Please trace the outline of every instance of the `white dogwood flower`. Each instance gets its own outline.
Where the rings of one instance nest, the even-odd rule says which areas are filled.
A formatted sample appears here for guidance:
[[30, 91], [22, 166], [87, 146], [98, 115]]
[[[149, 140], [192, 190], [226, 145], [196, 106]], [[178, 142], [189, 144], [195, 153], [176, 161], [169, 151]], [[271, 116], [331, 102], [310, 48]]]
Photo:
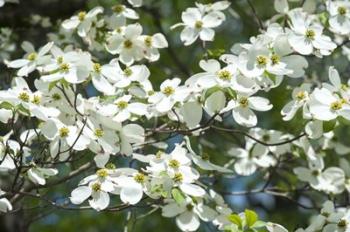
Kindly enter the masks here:
[[162, 207], [162, 216], [167, 217], [176, 217], [176, 223], [179, 228], [183, 231], [197, 231], [200, 225], [200, 220], [207, 222], [213, 220], [217, 214], [214, 210], [207, 206], [202, 203], [204, 202], [195, 203], [189, 198], [187, 198], [182, 202], [180, 204], [174, 201], [169, 201], [166, 205]]
[[58, 174], [58, 170], [57, 169], [49, 168], [44, 168], [33, 166], [35, 167], [30, 168], [27, 173], [28, 177], [33, 183], [41, 185], [45, 185], [46, 183], [46, 179], [52, 176], [54, 176]]
[[107, 41], [106, 49], [112, 54], [119, 54], [119, 59], [122, 63], [126, 65], [130, 65], [134, 63], [134, 61], [138, 61], [142, 59], [144, 55], [142, 51], [144, 44], [140, 37], [142, 33], [142, 26], [138, 23], [132, 24], [126, 26], [122, 34], [115, 34], [110, 37]]
[[158, 112], [163, 113], [170, 111], [175, 104], [176, 102], [180, 102], [184, 100], [187, 96], [186, 89], [184, 88], [179, 87], [179, 85], [181, 81], [179, 78], [173, 78], [175, 79], [170, 79], [166, 80], [161, 84], [160, 88], [160, 92], [157, 92], [152, 95], [148, 98], [149, 102], [155, 104], [155, 107]]
[[337, 167], [331, 167], [324, 169], [324, 162], [322, 157], [318, 157], [314, 160], [309, 159], [308, 162], [309, 168], [301, 167], [294, 168], [294, 172], [301, 181], [307, 182], [315, 189], [329, 193], [338, 194], [344, 191], [344, 187], [345, 177], [343, 170]]
[[264, 150], [254, 149], [254, 143], [250, 142], [246, 142], [246, 144], [245, 149], [239, 148], [231, 148], [228, 152], [228, 154], [236, 160], [234, 164], [234, 169], [236, 173], [240, 175], [247, 176], [252, 175], [259, 167], [266, 168], [272, 166], [276, 164], [276, 159], [272, 156], [269, 154], [268, 150]]
[[53, 46], [53, 42], [48, 43], [37, 51], [36, 53], [35, 49], [31, 43], [27, 42], [23, 42], [22, 47], [26, 52], [26, 53], [23, 59], [18, 59], [7, 63], [7, 67], [19, 69], [17, 73], [18, 76], [27, 76], [32, 72], [39, 66], [41, 66], [48, 63], [50, 59], [50, 55], [47, 55], [47, 54]]
[[350, 120], [350, 106], [346, 99], [341, 98], [337, 95], [333, 94], [329, 89], [323, 88], [320, 89], [316, 88], [310, 97], [309, 106], [310, 112], [314, 118], [323, 121], [327, 121], [335, 119], [339, 116], [341, 116], [349, 120]]
[[130, 101], [132, 97], [131, 95], [125, 95], [113, 101], [113, 104], [103, 105], [100, 110], [101, 110], [100, 113], [105, 116], [113, 116], [113, 120], [117, 121], [118, 122], [123, 122], [126, 120], [130, 119], [133, 113], [134, 114], [140, 116], [147, 114], [147, 105], [142, 103], [136, 102], [131, 103]]
[[82, 37], [86, 37], [89, 32], [90, 31], [93, 24], [97, 19], [97, 15], [103, 13], [103, 11], [104, 11], [102, 7], [95, 7], [88, 12], [84, 11], [79, 12], [78, 15], [73, 16], [69, 19], [68, 19], [64, 21], [63, 20], [62, 27], [68, 30], [70, 30], [77, 29], [78, 35]]
[[63, 79], [69, 83], [75, 84], [84, 82], [88, 77], [90, 72], [89, 68], [93, 66], [90, 53], [86, 52], [69, 52], [63, 56], [59, 56], [54, 64], [45, 68], [50, 71], [45, 75], [41, 76], [41, 79], [46, 82], [52, 82]]
[[266, 111], [270, 110], [273, 106], [270, 103], [268, 99], [262, 97], [252, 96], [245, 94], [239, 94], [241, 95], [237, 95], [236, 99], [233, 99], [229, 101], [227, 105], [222, 111], [223, 112], [232, 111], [232, 115], [235, 121], [239, 124], [243, 126], [250, 127], [256, 126], [258, 121], [257, 117], [253, 111], [253, 110], [260, 111]]
[[292, 96], [293, 100], [289, 102], [285, 105], [281, 111], [282, 117], [283, 115], [283, 120], [288, 121], [292, 119], [300, 108], [303, 108], [303, 114], [305, 118], [308, 111], [307, 109], [308, 105], [307, 104], [309, 100], [309, 96], [311, 89], [311, 84], [307, 83], [303, 83], [300, 87], [295, 88], [292, 93]]
[[144, 44], [143, 50], [145, 58], [152, 62], [155, 61], [157, 61], [160, 57], [160, 55], [158, 49], [160, 49], [168, 47], [168, 43], [166, 39], [163, 34], [159, 33], [157, 33], [151, 36], [147, 35], [140, 36], [140, 40], [143, 40]]
[[350, 3], [346, 1], [328, 1], [327, 4], [327, 8], [330, 15], [329, 21], [330, 29], [336, 33], [343, 35], [346, 35], [350, 33]]
[[303, 55], [309, 55], [313, 53], [315, 54], [319, 53], [322, 57], [324, 55], [328, 55], [338, 46], [333, 42], [332, 42], [331, 38], [327, 36], [322, 34], [324, 28], [319, 24], [313, 23], [311, 18], [305, 13], [299, 10], [295, 10], [290, 12], [291, 26], [291, 31], [288, 36], [288, 40], [293, 49], [299, 53]]
[[139, 15], [133, 9], [129, 8], [124, 5], [120, 4], [119, 4], [112, 6], [112, 9], [114, 13], [117, 17], [124, 17], [130, 19], [138, 19], [139, 17]]
[[60, 160], [64, 160], [68, 154], [69, 149], [71, 146], [74, 150], [78, 150], [80, 151], [86, 149], [89, 143], [90, 143], [90, 139], [85, 136], [86, 135], [81, 134], [78, 127], [71, 125], [66, 125], [56, 119], [51, 119], [47, 121], [42, 125], [42, 130], [43, 134], [47, 139], [51, 141], [50, 146], [50, 153], [53, 158], [58, 154], [64, 151], [66, 151], [62, 154], [60, 154]]
[[172, 29], [180, 26], [185, 26], [180, 36], [181, 40], [184, 44], [186, 46], [190, 45], [196, 41], [198, 37], [203, 41], [213, 41], [215, 34], [213, 28], [218, 27], [224, 21], [225, 17], [221, 12], [215, 11], [209, 12], [208, 14], [204, 14], [197, 8], [189, 8], [184, 12], [182, 14], [182, 19], [183, 23], [179, 23], [173, 26], [172, 25]]

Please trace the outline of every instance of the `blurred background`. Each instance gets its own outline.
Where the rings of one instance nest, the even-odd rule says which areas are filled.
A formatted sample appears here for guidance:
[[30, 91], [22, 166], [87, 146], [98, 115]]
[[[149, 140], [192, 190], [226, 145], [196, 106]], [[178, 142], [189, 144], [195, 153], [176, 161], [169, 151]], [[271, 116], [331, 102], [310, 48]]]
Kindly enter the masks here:
[[[47, 34], [58, 30], [59, 21], [68, 18], [79, 11], [91, 9], [98, 4], [109, 9], [114, 5], [123, 1], [115, 0], [20, 0], [20, 4], [6, 4], [0, 11], [0, 88], [7, 89], [15, 72], [7, 69], [3, 63], [5, 59], [9, 60], [18, 58], [23, 55], [20, 45], [22, 41], [29, 41], [37, 47], [44, 45], [49, 39]], [[149, 65], [152, 74], [150, 78], [155, 87], [164, 80], [176, 76], [185, 81], [190, 75], [199, 71], [198, 61], [203, 57], [204, 49], [199, 41], [188, 47], [184, 47], [179, 38], [181, 29], [169, 30], [170, 26], [181, 21], [181, 14], [187, 7], [194, 6], [195, 1], [189, 0], [144, 0], [145, 6], [156, 9], [156, 15], [140, 9], [135, 9], [140, 15], [140, 22], [144, 28], [144, 34], [151, 34], [159, 32], [159, 21], [168, 39], [172, 50], [166, 49], [161, 50], [161, 59]], [[17, 213], [5, 217], [0, 215], [0, 232], [17, 231], [16, 227], [27, 226], [31, 232], [74, 231], [94, 232], [99, 231], [123, 231], [128, 214], [128, 210], [120, 212], [106, 212], [98, 213], [92, 210], [78, 211], [61, 210], [48, 207], [40, 207], [42, 202], [27, 198], [27, 205], [32, 205], [31, 209], [24, 209]], [[266, 194], [251, 195], [235, 196], [226, 195], [225, 199], [235, 212], [240, 212], [246, 208], [253, 209], [257, 211], [262, 219], [278, 223], [284, 225], [291, 231], [300, 226], [305, 226], [309, 215], [316, 212], [298, 207], [295, 203], [284, 198], [273, 197]], [[206, 44], [206, 48], [210, 50], [213, 58], [224, 52], [229, 53], [230, 49], [234, 43], [249, 42], [249, 37], [259, 34], [259, 26], [246, 0], [231, 0], [230, 10], [225, 11], [228, 20], [216, 30], [215, 42]], [[283, 122], [280, 115], [280, 111], [290, 98], [291, 89], [302, 81], [285, 79], [280, 87], [271, 91], [267, 96], [274, 105], [273, 110], [268, 113], [259, 114], [259, 126], [263, 128], [277, 129], [296, 135], [304, 128], [300, 115], [290, 122]], [[223, 164], [228, 161], [224, 154], [233, 144], [242, 145], [244, 139], [239, 135], [215, 131], [209, 131], [201, 140], [211, 161], [218, 164]], [[136, 232], [147, 231], [179, 231], [176, 226], [174, 220], [161, 217], [159, 210], [147, 216], [150, 208], [140, 206], [131, 210], [136, 220], [129, 220], [129, 228]], [[263, 174], [258, 174], [248, 177], [227, 177], [219, 178], [211, 183], [216, 191], [241, 191], [249, 189], [255, 189], [264, 185]], [[314, 69], [314, 73], [307, 72], [306, 78], [328, 79], [325, 64], [336, 66], [342, 75], [348, 77], [347, 61], [339, 50], [331, 60], [323, 59], [310, 59], [308, 64], [320, 67]], [[46, 191], [47, 197], [59, 203], [65, 203], [70, 193], [82, 176], [79, 176], [62, 185]], [[258, 16], [264, 21], [276, 14], [273, 7], [273, 0], [251, 0]], [[276, 172], [271, 184], [282, 186], [296, 181], [289, 166], [284, 165]], [[107, 62], [113, 57], [105, 52], [99, 52], [96, 56]], [[312, 203], [308, 198], [297, 194], [292, 197], [299, 200], [307, 205]], [[217, 231], [211, 224], [203, 224], [199, 231]], [[315, 201], [323, 197], [316, 194], [309, 196]], [[167, 142], [171, 145], [176, 141], [181, 141], [181, 136]], [[33, 75], [28, 77], [28, 82], [32, 83], [37, 76]], [[89, 89], [90, 96], [96, 94], [94, 90]], [[11, 225], [12, 230], [7, 230], [5, 225]], [[206, 1], [197, 0], [202, 3], [208, 3], [214, 1]], [[127, 161], [119, 160], [121, 166]], [[5, 131], [0, 127], [2, 136]], [[66, 167], [61, 167], [64, 172]]]

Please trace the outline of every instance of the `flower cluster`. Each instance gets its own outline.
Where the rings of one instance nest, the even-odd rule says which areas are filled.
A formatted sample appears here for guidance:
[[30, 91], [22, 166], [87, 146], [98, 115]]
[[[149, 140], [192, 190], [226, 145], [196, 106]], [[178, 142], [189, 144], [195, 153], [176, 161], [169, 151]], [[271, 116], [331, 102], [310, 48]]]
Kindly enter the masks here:
[[[132, 207], [145, 200], [158, 209], [163, 217], [175, 218], [177, 226], [183, 231], [196, 231], [202, 223], [211, 223], [219, 230], [236, 232], [266, 230], [272, 232], [286, 232], [285, 228], [277, 224], [261, 221], [255, 212], [248, 210], [237, 214], [225, 201], [221, 194], [209, 180], [225, 176], [250, 176], [260, 172], [266, 182], [263, 188], [252, 191], [287, 197], [290, 192], [273, 185], [272, 178], [281, 174], [275, 171], [281, 168], [295, 178], [295, 185], [289, 190], [314, 190], [332, 197], [350, 192], [350, 164], [347, 158], [350, 148], [336, 139], [342, 134], [336, 130], [350, 122], [350, 81], [345, 82], [334, 66], [327, 67], [329, 81], [307, 79], [310, 57], [318, 61], [337, 52], [340, 45], [344, 54], [350, 54], [350, 49], [343, 45], [350, 34], [350, 4], [346, 1], [328, 1], [320, 6], [321, 12], [304, 8], [291, 9], [286, 0], [275, 0], [276, 17], [260, 25], [260, 34], [250, 38], [249, 42], [234, 44], [229, 52], [210, 57], [209, 48], [198, 63], [201, 72], [190, 74], [184, 81], [181, 76], [171, 75], [158, 86], [153, 85], [152, 65], [160, 59], [160, 49], [169, 49], [170, 54], [174, 53], [164, 31], [147, 36], [138, 20], [141, 16], [134, 8], [144, 9], [142, 0], [128, 0], [127, 5], [118, 4], [107, 10], [100, 6], [81, 12], [62, 22], [59, 32], [48, 35], [52, 41], [37, 49], [28, 41], [21, 43], [25, 53], [22, 58], [11, 60], [8, 54], [15, 47], [9, 41], [10, 31], [0, 30], [0, 53], [7, 67], [15, 72], [9, 87], [0, 91], [0, 121], [8, 130], [0, 140], [0, 172], [9, 177], [0, 187], [0, 211], [5, 213], [12, 210], [12, 204], [22, 195], [41, 198], [40, 194], [30, 193], [36, 189], [61, 183], [80, 174], [84, 174], [69, 198], [74, 210], [87, 201], [90, 208], [99, 211], [115, 210], [113, 202], [120, 202], [122, 207]], [[182, 43], [188, 47], [199, 38], [206, 50], [206, 41], [214, 41], [215, 29], [227, 19], [223, 11], [230, 7], [229, 1], [219, 1], [212, 4], [199, 4], [182, 12], [182, 22], [172, 27], [185, 26], [180, 35]], [[307, 229], [297, 231], [350, 231], [349, 213], [327, 201], [320, 213]], [[276, 112], [284, 122], [299, 120], [297, 129], [263, 129], [263, 117], [276, 107], [276, 99], [269, 99], [269, 93], [286, 87], [286, 82], [293, 83], [292, 97]], [[226, 132], [239, 142], [228, 148], [223, 157], [227, 162], [223, 165], [210, 161], [205, 148], [220, 149], [203, 138], [208, 130]], [[65, 175], [61, 165], [72, 168], [70, 164], [85, 158], [88, 162], [70, 173], [66, 179], [51, 180]], [[333, 162], [324, 162], [331, 154]], [[173, 142], [174, 137], [182, 141]], [[236, 139], [235, 134], [243, 135]]]

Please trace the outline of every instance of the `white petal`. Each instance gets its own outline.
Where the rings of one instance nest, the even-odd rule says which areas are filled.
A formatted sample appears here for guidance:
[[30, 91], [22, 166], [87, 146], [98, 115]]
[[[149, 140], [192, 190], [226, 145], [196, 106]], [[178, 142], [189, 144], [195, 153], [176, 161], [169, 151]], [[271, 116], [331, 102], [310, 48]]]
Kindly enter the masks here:
[[137, 204], [142, 198], [143, 194], [143, 191], [141, 186], [139, 185], [141, 184], [135, 184], [131, 182], [126, 186], [123, 187], [120, 193], [120, 197], [123, 202], [126, 203], [133, 205]]
[[179, 215], [176, 219], [176, 223], [179, 228], [183, 231], [195, 231], [199, 228], [200, 224], [199, 218], [192, 212], [188, 211], [185, 211], [185, 212]]
[[70, 199], [73, 204], [80, 204], [90, 197], [90, 196], [92, 192], [91, 188], [87, 186], [80, 186], [72, 191]]
[[289, 11], [289, 7], [288, 2], [287, 0], [275, 0], [274, 2], [274, 6], [277, 12], [282, 13], [280, 14], [284, 14], [288, 12]]
[[198, 31], [190, 27], [185, 27], [182, 31], [180, 35], [181, 41], [184, 42], [184, 45], [187, 46], [193, 43], [198, 37]]
[[168, 43], [166, 39], [163, 34], [159, 33], [158, 33], [152, 36], [152, 45], [156, 48], [163, 48], [168, 47]]
[[205, 71], [207, 72], [214, 73], [220, 70], [220, 64], [217, 60], [211, 59], [207, 60], [202, 60], [199, 62], [199, 66]]
[[272, 107], [268, 99], [260, 97], [248, 97], [249, 105], [252, 109], [259, 111], [267, 111], [271, 109]]
[[99, 91], [107, 95], [113, 95], [115, 92], [115, 88], [101, 75], [97, 75], [92, 78], [92, 82], [95, 88]]
[[337, 70], [333, 67], [333, 66], [329, 68], [329, 79], [332, 84], [337, 88], [340, 88], [341, 86], [341, 82], [339, 74]]
[[4, 109], [0, 109], [0, 121], [5, 124], [7, 124], [12, 117], [12, 115], [13, 115], [11, 110]]
[[200, 31], [199, 35], [201, 40], [206, 41], [212, 41], [214, 40], [215, 32], [213, 29], [209, 28], [204, 28]]
[[12, 210], [12, 206], [10, 202], [5, 198], [1, 198], [0, 201], [0, 212], [4, 212], [5, 213]]
[[77, 18], [79, 17], [73, 17], [73, 18], [63, 21], [62, 26], [64, 28], [69, 30], [77, 28], [80, 23], [79, 19]]
[[41, 185], [45, 185], [46, 183], [46, 181], [42, 174], [39, 173], [36, 169], [32, 168], [28, 170], [27, 175], [28, 173], [28, 178], [34, 183]]
[[187, 194], [191, 196], [197, 197], [201, 197], [205, 195], [205, 190], [197, 185], [188, 183], [184, 183], [179, 186], [182, 191]]
[[233, 110], [232, 109], [232, 114], [235, 121], [239, 124], [244, 126], [251, 127], [255, 126], [257, 123], [257, 118], [253, 111], [248, 108], [237, 108]]
[[183, 116], [184, 120], [189, 128], [192, 128], [198, 125], [200, 122], [202, 118], [202, 109], [201, 105], [197, 102], [188, 102], [184, 104], [181, 109], [181, 113]]
[[92, 193], [93, 199], [88, 201], [91, 207], [98, 211], [100, 211], [108, 207], [110, 200], [109, 194], [103, 191], [99, 191], [98, 193]]
[[30, 61], [26, 59], [17, 59], [19, 60], [15, 60], [8, 63], [10, 64], [6, 65], [11, 68], [19, 68], [24, 66], [28, 64]]
[[208, 97], [205, 103], [205, 109], [209, 115], [212, 115], [221, 111], [225, 106], [226, 102], [226, 98], [224, 93], [220, 91], [217, 91]]
[[297, 35], [292, 33], [288, 36], [288, 40], [290, 44], [293, 48], [295, 50], [299, 53], [303, 55], [308, 55], [312, 53], [313, 51], [313, 46], [311, 42], [307, 41], [305, 37], [302, 35]]

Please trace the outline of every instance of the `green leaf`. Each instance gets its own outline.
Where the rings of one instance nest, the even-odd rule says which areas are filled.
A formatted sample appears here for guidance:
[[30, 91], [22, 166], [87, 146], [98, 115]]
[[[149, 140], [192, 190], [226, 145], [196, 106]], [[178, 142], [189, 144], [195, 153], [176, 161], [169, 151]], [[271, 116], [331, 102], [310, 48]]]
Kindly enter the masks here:
[[320, 14], [319, 13], [318, 17], [320, 21], [325, 27], [329, 27], [329, 21], [328, 23], [329, 16], [327, 12], [324, 12]]
[[265, 71], [264, 73], [266, 76], [267, 77], [272, 80], [273, 83], [276, 84], [276, 75], [269, 73]]
[[179, 189], [175, 188], [172, 191], [172, 196], [177, 203], [180, 204], [185, 201], [185, 198]]
[[246, 225], [250, 228], [251, 227], [258, 221], [258, 216], [254, 211], [246, 209], [245, 212]]
[[14, 107], [13, 106], [11, 103], [7, 102], [3, 102], [0, 104], [0, 108], [10, 110]]
[[216, 59], [220, 58], [221, 55], [225, 53], [225, 49], [208, 49], [207, 51], [209, 58], [213, 58]]
[[215, 87], [209, 88], [205, 93], [205, 97], [204, 95], [205, 100], [210, 96], [217, 91], [221, 91], [221, 88], [217, 86], [213, 86]]
[[50, 91], [54, 88], [59, 81], [57, 80], [58, 81], [54, 81], [49, 84], [48, 89]]
[[336, 120], [337, 121], [335, 118], [334, 120], [328, 121], [324, 121], [323, 124], [323, 130], [325, 133], [328, 132], [332, 131], [334, 128], [336, 124]]
[[27, 109], [21, 104], [20, 104], [16, 106], [18, 107], [17, 108], [19, 112], [25, 115], [30, 116], [30, 111]]
[[254, 228], [258, 228], [265, 227], [266, 226], [266, 222], [258, 220], [259, 221], [257, 221], [251, 226]]
[[228, 220], [233, 223], [237, 225], [241, 230], [242, 226], [242, 220], [240, 216], [236, 214], [232, 214], [228, 216]]
[[231, 99], [237, 99], [237, 95], [236, 91], [232, 90], [234, 89], [229, 88], [225, 88], [225, 90], [230, 98]]

